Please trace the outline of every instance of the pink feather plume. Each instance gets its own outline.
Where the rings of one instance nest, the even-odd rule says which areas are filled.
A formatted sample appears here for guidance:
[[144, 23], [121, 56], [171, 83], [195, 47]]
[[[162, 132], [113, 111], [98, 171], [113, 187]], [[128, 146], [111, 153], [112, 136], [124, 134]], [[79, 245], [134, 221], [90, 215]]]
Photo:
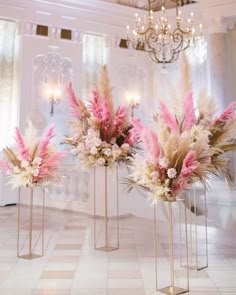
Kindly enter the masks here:
[[105, 97], [103, 97], [101, 102], [102, 112], [102, 120], [103, 122], [107, 122], [110, 121], [110, 111], [109, 106]]
[[213, 125], [216, 124], [232, 119], [233, 119], [233, 118], [235, 111], [236, 106], [236, 102], [232, 102], [219, 117], [214, 121]]
[[0, 169], [5, 173], [10, 169], [10, 165], [9, 167], [8, 163], [4, 162], [5, 161], [0, 160]]
[[23, 160], [28, 161], [29, 159], [29, 149], [26, 148], [24, 142], [23, 137], [18, 127], [15, 128], [16, 137], [15, 137], [17, 145], [19, 150], [20, 156], [21, 156]]
[[81, 115], [79, 109], [79, 103], [76, 97], [72, 87], [72, 82], [70, 82], [67, 88], [67, 89], [69, 96], [68, 101], [69, 99], [69, 104], [71, 108], [71, 113], [75, 118], [80, 119], [81, 119]]
[[160, 114], [162, 118], [166, 123], [169, 128], [173, 130], [174, 130], [177, 134], [179, 130], [177, 122], [175, 117], [173, 117], [169, 111], [166, 106], [163, 102], [160, 102], [159, 106], [160, 110]]
[[125, 106], [121, 107], [119, 107], [113, 120], [113, 125], [115, 126], [115, 130], [113, 136], [114, 137], [116, 137], [121, 133], [124, 121], [126, 120], [128, 113], [128, 108]]
[[59, 161], [64, 158], [64, 157], [68, 155], [68, 152], [66, 151], [59, 151], [61, 152], [57, 152], [52, 155], [44, 162], [40, 168], [39, 176], [37, 177], [41, 178], [47, 175], [50, 171], [50, 170], [58, 168], [58, 167], [60, 164], [60, 162]]
[[196, 121], [196, 118], [194, 112], [193, 95], [193, 94], [191, 91], [186, 97], [184, 100], [183, 111], [184, 109], [185, 119], [185, 130], [190, 130], [193, 125]]
[[44, 160], [47, 155], [47, 151], [48, 145], [50, 141], [54, 136], [54, 134], [53, 134], [55, 126], [54, 125], [50, 127], [46, 133], [42, 141], [41, 142], [40, 146], [41, 150], [39, 156], [40, 157]]
[[98, 92], [94, 90], [93, 93], [93, 99], [89, 101], [89, 105], [88, 107], [89, 111], [91, 111], [94, 117], [100, 121], [101, 123], [102, 119], [102, 109], [100, 103]]
[[153, 158], [153, 159], [156, 164], [160, 161], [159, 160], [161, 153], [161, 148], [159, 143], [157, 134], [152, 130], [149, 128], [143, 128], [142, 132], [141, 137], [142, 142], [146, 150], [150, 153]]
[[130, 129], [129, 134], [129, 141], [135, 143], [139, 141], [137, 140], [139, 140], [144, 127], [143, 126], [140, 122], [140, 120], [136, 119], [131, 119], [131, 123], [133, 127]]
[[180, 191], [188, 186], [188, 182], [189, 178], [194, 172], [198, 167], [201, 164], [197, 161], [196, 160], [196, 151], [189, 151], [186, 156], [183, 162], [182, 168], [178, 180], [173, 187], [172, 190], [171, 194], [174, 195], [178, 193]]
[[182, 168], [180, 174], [180, 178], [181, 176], [185, 178], [191, 176], [193, 173], [198, 167], [200, 163], [197, 161], [196, 160], [196, 151], [189, 151], [186, 156], [183, 162]]

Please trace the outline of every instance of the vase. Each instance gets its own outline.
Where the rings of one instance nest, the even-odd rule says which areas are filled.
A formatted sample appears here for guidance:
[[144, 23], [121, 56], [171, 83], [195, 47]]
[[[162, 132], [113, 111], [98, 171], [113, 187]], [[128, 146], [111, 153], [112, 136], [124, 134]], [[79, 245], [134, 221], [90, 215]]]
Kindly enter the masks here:
[[[200, 236], [199, 231], [199, 219], [198, 217], [199, 213], [198, 211], [200, 200], [197, 196], [196, 184], [193, 184], [191, 189], [187, 191], [186, 206], [189, 208], [187, 216], [188, 229], [189, 261], [189, 267], [190, 269], [199, 271], [208, 267], [208, 241], [207, 220], [207, 216], [206, 189], [204, 185], [204, 191], [202, 203], [202, 207], [204, 212], [203, 217], [203, 224], [202, 231], [203, 235]], [[200, 240], [203, 241], [204, 239], [204, 245], [200, 249], [199, 244]], [[183, 209], [179, 205], [179, 212], [180, 216]], [[182, 238], [181, 227], [180, 229], [180, 244]], [[180, 263], [182, 266], [182, 262], [180, 259]], [[180, 257], [182, 254], [180, 251]], [[198, 199], [198, 204], [196, 203]]]
[[[45, 189], [39, 186], [32, 186], [30, 187], [20, 187], [18, 193], [18, 211], [17, 234], [17, 257], [25, 259], [33, 259], [38, 258], [43, 256], [44, 252], [44, 227], [45, 205]], [[35, 194], [39, 194], [42, 195], [42, 203], [41, 214], [35, 214], [34, 211], [38, 211], [38, 207], [34, 206], [34, 200]], [[26, 196], [26, 202], [23, 200]], [[21, 212], [24, 210], [26, 212]], [[23, 236], [23, 238], [20, 237]]]
[[[119, 195], [118, 168], [117, 164], [114, 168], [106, 167], [108, 166], [100, 167], [94, 167], [93, 176], [93, 193], [94, 197], [93, 204], [94, 234], [94, 249], [107, 252], [119, 249]], [[100, 185], [97, 188], [97, 183]]]
[[[167, 211], [168, 235], [168, 265], [159, 262], [160, 256], [158, 257], [157, 245], [159, 233], [159, 228], [156, 216], [157, 204], [154, 204], [154, 247], [155, 269], [155, 277], [156, 291], [166, 294], [175, 295], [181, 294], [185, 293], [189, 291], [189, 271], [188, 267], [184, 268], [186, 275], [186, 279], [185, 288], [176, 284], [175, 277], [175, 272], [178, 270], [182, 271], [182, 269], [176, 267], [181, 264], [176, 263], [176, 260], [180, 259], [179, 252], [183, 251], [179, 249], [174, 248], [175, 243], [174, 242], [174, 237], [177, 233], [176, 231], [180, 228], [177, 226], [173, 227], [173, 210], [174, 204], [181, 203], [186, 203], [183, 199], [176, 198], [176, 201], [164, 201], [160, 203], [163, 203]], [[185, 229], [185, 234], [184, 236], [185, 242], [184, 246], [185, 250], [185, 257], [187, 267], [188, 265], [188, 248], [187, 227], [186, 208], [184, 205], [185, 211], [184, 220], [184, 224], [182, 225]], [[165, 282], [160, 282], [164, 275]], [[181, 223], [181, 221], [178, 216], [178, 222]], [[176, 254], [176, 250], [178, 250], [178, 258]], [[177, 211], [177, 207], [175, 206], [175, 210]], [[166, 271], [166, 275], [162, 274]], [[182, 243], [180, 247], [182, 248]], [[177, 225], [177, 222], [174, 223]], [[168, 267], [166, 270], [166, 266]], [[167, 243], [167, 241], [164, 242]]]

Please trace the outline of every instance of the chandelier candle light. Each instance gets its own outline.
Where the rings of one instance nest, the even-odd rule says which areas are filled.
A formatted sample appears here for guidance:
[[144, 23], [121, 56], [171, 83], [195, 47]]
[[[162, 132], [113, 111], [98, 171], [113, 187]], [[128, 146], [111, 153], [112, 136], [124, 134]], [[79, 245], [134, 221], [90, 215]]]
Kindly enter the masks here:
[[[166, 9], [164, 5], [165, 1], [163, 1], [163, 5], [161, 8], [161, 15], [158, 19], [154, 20], [154, 13], [151, 7], [151, 0], [148, 0], [149, 6], [148, 20], [147, 22], [145, 16], [143, 21], [136, 12], [135, 17], [135, 23], [132, 32], [132, 38], [130, 35], [130, 26], [127, 24], [127, 46], [131, 44], [134, 49], [148, 52], [150, 59], [156, 63], [162, 63], [164, 67], [165, 64], [174, 62], [178, 59], [180, 52], [185, 50], [195, 42], [195, 36], [196, 30], [194, 24], [194, 14], [192, 11], [185, 26], [181, 10], [179, 10], [180, 2], [179, 0], [170, 0], [176, 3], [176, 26], [173, 30], [166, 13]], [[198, 35], [202, 36], [202, 25], [200, 23]]]

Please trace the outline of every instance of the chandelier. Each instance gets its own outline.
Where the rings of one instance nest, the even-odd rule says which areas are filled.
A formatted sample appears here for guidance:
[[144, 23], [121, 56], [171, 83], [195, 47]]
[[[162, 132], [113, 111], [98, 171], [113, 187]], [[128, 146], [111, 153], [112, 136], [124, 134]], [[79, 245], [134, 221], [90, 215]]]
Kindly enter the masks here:
[[[148, 52], [150, 59], [156, 63], [161, 63], [164, 65], [167, 63], [171, 63], [177, 60], [181, 51], [186, 50], [190, 45], [194, 44], [196, 36], [196, 30], [194, 24], [193, 11], [185, 23], [181, 10], [179, 9], [183, 1], [179, 0], [168, 0], [175, 3], [176, 7], [175, 28], [173, 30], [166, 13], [165, 1], [162, 1], [161, 14], [158, 19], [154, 19], [154, 14], [151, 5], [152, 0], [148, 0], [149, 8], [148, 18], [147, 16], [142, 20], [136, 12], [135, 17], [135, 23], [132, 32], [132, 36], [130, 36], [130, 26], [126, 26], [127, 32], [127, 43], [128, 47], [132, 46], [135, 50], [141, 50]], [[199, 29], [198, 36], [202, 36], [202, 24], [200, 24]]]

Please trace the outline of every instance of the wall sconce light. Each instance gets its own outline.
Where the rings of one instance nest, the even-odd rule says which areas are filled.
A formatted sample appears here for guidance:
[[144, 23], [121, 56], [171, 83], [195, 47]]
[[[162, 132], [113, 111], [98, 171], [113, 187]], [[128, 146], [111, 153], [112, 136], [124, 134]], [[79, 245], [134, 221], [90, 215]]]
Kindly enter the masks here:
[[134, 115], [134, 109], [139, 107], [140, 101], [140, 96], [136, 95], [132, 95], [128, 94], [127, 96], [126, 94], [126, 98], [131, 109], [131, 115], [132, 119]]
[[50, 104], [51, 108], [50, 106], [50, 115], [53, 116], [54, 114], [54, 106], [55, 104], [59, 104], [60, 102], [61, 93], [60, 89], [49, 89], [48, 93], [48, 97]]

